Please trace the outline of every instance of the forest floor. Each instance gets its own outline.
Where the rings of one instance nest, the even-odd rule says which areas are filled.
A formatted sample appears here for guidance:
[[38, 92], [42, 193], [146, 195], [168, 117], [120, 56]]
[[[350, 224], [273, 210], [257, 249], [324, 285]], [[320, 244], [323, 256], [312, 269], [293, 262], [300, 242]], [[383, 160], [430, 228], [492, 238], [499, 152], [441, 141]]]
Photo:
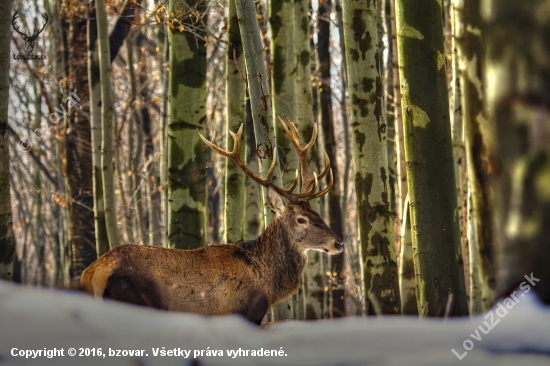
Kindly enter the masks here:
[[[190, 314], [170, 313], [109, 301], [99, 301], [79, 293], [19, 286], [0, 281], [0, 365], [278, 365], [421, 365], [425, 366], [458, 365], [520, 365], [525, 366], [550, 365], [550, 308], [544, 307], [529, 293], [510, 309], [506, 309], [503, 303], [484, 316], [453, 320], [427, 319], [421, 321], [413, 317], [350, 318], [307, 322], [287, 322], [275, 324], [266, 329], [260, 329], [236, 316], [207, 318]], [[70, 356], [74, 348], [76, 355]]]

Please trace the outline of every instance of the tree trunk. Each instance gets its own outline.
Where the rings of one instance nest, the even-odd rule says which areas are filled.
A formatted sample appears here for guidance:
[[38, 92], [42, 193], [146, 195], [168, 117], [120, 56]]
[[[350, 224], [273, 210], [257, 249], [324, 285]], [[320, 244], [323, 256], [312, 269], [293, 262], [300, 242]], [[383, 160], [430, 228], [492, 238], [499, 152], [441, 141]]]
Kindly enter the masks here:
[[[206, 243], [206, 147], [199, 137], [198, 133], [205, 134], [206, 120], [206, 49], [205, 42], [196, 38], [193, 33], [186, 30], [183, 24], [195, 22], [195, 18], [187, 15], [190, 10], [204, 15], [206, 4], [202, 1], [197, 8], [191, 9], [181, 1], [169, 0], [169, 13], [173, 17], [169, 20], [168, 35], [170, 46], [169, 64], [170, 68], [169, 78], [168, 123], [167, 127], [168, 143], [168, 162], [167, 166], [168, 182], [168, 241], [170, 247], [184, 249], [198, 248]], [[196, 30], [201, 36], [205, 36], [205, 30]]]
[[[271, 99], [264, 56], [264, 47], [262, 43], [260, 29], [254, 3], [250, 1], [237, 0], [237, 10], [246, 65], [249, 92], [256, 144], [256, 151], [260, 161], [260, 175], [267, 175], [273, 156], [275, 139]], [[266, 228], [275, 215], [268, 206], [267, 195], [267, 189], [262, 187], [264, 226]], [[276, 319], [294, 318], [291, 301], [287, 300], [278, 307], [285, 310]], [[281, 186], [282, 182], [280, 165], [277, 164], [273, 176], [274, 183]]]
[[502, 0], [497, 1], [483, 0], [481, 10], [486, 22], [487, 40], [486, 72], [487, 98], [489, 124], [496, 132], [496, 159], [491, 159], [490, 171], [496, 175], [495, 196], [496, 227], [494, 233], [497, 274], [496, 297], [506, 296], [519, 285], [523, 293], [531, 285], [544, 303], [550, 304], [550, 223], [550, 103], [548, 97], [550, 86], [550, 51], [548, 39], [550, 32], [550, 2], [543, 0], [520, 1]]
[[490, 182], [490, 159], [489, 152], [494, 150], [493, 143], [488, 135], [487, 122], [487, 111], [484, 80], [485, 75], [484, 54], [485, 46], [482, 42], [482, 23], [479, 0], [472, 0], [455, 3], [456, 25], [455, 37], [457, 45], [458, 59], [458, 66], [461, 76], [462, 112], [465, 128], [467, 156], [468, 179], [472, 197], [472, 226], [474, 242], [470, 244], [471, 249], [476, 251], [475, 256], [478, 262], [480, 287], [482, 299], [482, 311], [487, 311], [493, 304], [495, 300], [495, 273], [493, 251], [493, 194]]
[[[400, 302], [393, 232], [393, 225], [389, 191], [385, 117], [382, 103], [383, 86], [380, 78], [376, 8], [374, 2], [350, 4], [344, 1], [343, 8], [344, 34], [346, 46], [346, 57], [350, 98], [350, 114], [353, 137], [355, 168], [355, 181], [360, 238], [361, 265], [363, 271], [364, 297], [377, 301], [383, 314], [400, 314]], [[367, 307], [367, 314], [374, 314], [374, 310], [377, 305], [372, 302]]]
[[[294, 44], [296, 40], [294, 36], [294, 6], [293, 1], [283, 0], [269, 0], [269, 21], [271, 28], [271, 78], [273, 98], [273, 114], [275, 118], [285, 115], [292, 121], [296, 123], [296, 73], [297, 61], [294, 51]], [[298, 167], [298, 158], [291, 143], [286, 134], [281, 124], [275, 123], [279, 160], [281, 166], [282, 180], [285, 187], [291, 185], [294, 180], [295, 172]]]
[[418, 310], [415, 289], [415, 277], [413, 255], [413, 249], [411, 232], [409, 203], [408, 196], [405, 199], [402, 215], [403, 213], [403, 221], [400, 235], [401, 237], [401, 250], [400, 255], [399, 278], [401, 305], [402, 314], [407, 315], [418, 315]]
[[[312, 107], [313, 102], [311, 82], [311, 59], [308, 12], [308, 0], [294, 0], [294, 46], [296, 65], [296, 75], [295, 79], [296, 95], [295, 121], [302, 141], [310, 141], [314, 121]], [[324, 282], [323, 259], [321, 253], [316, 251], [308, 251], [308, 261], [302, 276], [302, 282], [296, 298], [297, 302], [297, 314], [299, 319], [313, 320], [322, 318], [324, 313]], [[318, 167], [318, 148], [314, 145], [308, 158], [308, 166], [317, 171]], [[320, 213], [320, 200], [310, 202], [312, 210]]]
[[91, 129], [89, 117], [90, 112], [88, 76], [87, 70], [87, 21], [82, 19], [77, 15], [71, 20], [71, 35], [70, 62], [73, 90], [63, 103], [66, 107], [69, 114], [67, 130], [63, 135], [65, 140], [66, 170], [65, 180], [68, 208], [70, 216], [69, 243], [72, 249], [72, 258], [71, 275], [72, 279], [79, 279], [82, 272], [87, 267], [97, 258], [93, 206], [93, 174], [92, 157], [90, 153], [91, 141]]
[[[321, 81], [318, 92], [319, 104], [319, 115], [324, 137], [324, 147], [331, 162], [334, 178], [334, 184], [328, 195], [328, 224], [337, 236], [343, 239], [343, 223], [340, 198], [341, 189], [336, 154], [336, 142], [332, 109], [332, 97], [330, 63], [330, 14], [332, 5], [330, 0], [320, 4], [318, 11], [318, 21], [317, 32], [318, 36], [317, 49], [317, 71]], [[330, 257], [330, 267], [332, 292], [331, 307], [331, 317], [340, 317], [345, 316], [344, 263], [344, 253]]]
[[[232, 151], [230, 132], [235, 133], [243, 122], [246, 136], [246, 91], [245, 64], [237, 14], [235, 0], [229, 0], [228, 32], [228, 44], [226, 52], [226, 89], [227, 109], [226, 132], [227, 150]], [[225, 212], [224, 217], [225, 235], [224, 242], [233, 243], [243, 241], [244, 237], [245, 205], [245, 186], [246, 174], [230, 159], [226, 159], [225, 192]], [[241, 149], [241, 159], [245, 162], [245, 149]]]
[[98, 34], [98, 45], [100, 66], [101, 84], [102, 143], [101, 150], [102, 153], [101, 158], [102, 180], [105, 208], [105, 217], [107, 233], [109, 241], [109, 245], [111, 249], [119, 245], [119, 236], [117, 224], [116, 199], [114, 188], [114, 147], [113, 143], [114, 123], [114, 108], [112, 86], [112, 71], [109, 44], [108, 31], [108, 19], [105, 4], [105, 0], [96, 0], [96, 10]]
[[0, 279], [4, 280], [11, 281], [13, 277], [13, 262], [15, 251], [15, 242], [12, 225], [12, 217], [9, 170], [8, 105], [9, 95], [10, 45], [11, 33], [10, 22], [12, 6], [12, 0], [5, 0], [0, 5], [0, 101]]
[[97, 44], [97, 26], [95, 6], [95, 1], [90, 5], [94, 7], [89, 11], [89, 18], [87, 23], [88, 41], [88, 75], [89, 91], [90, 109], [91, 143], [93, 173], [92, 177], [93, 181], [93, 195], [94, 221], [96, 244], [96, 252], [98, 257], [109, 251], [109, 243], [105, 219], [105, 208], [103, 192], [101, 161], [101, 143], [102, 139], [101, 126], [101, 89], [100, 78], [99, 55]]
[[419, 313], [434, 316], [444, 316], [447, 299], [452, 295], [452, 301], [449, 316], [467, 315], [468, 311], [462, 264], [454, 174], [448, 98], [443, 41], [442, 3], [431, 0], [406, 1], [397, 0], [396, 16], [402, 101], [402, 113], [404, 129], [408, 185], [413, 242], [413, 251]]

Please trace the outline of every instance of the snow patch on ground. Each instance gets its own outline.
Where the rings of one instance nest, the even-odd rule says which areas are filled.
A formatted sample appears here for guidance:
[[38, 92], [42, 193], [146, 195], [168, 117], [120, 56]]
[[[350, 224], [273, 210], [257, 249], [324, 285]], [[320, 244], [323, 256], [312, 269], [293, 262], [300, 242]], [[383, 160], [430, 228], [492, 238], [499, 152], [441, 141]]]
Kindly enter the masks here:
[[[468, 319], [439, 320], [433, 319], [419, 320], [413, 317], [351, 318], [310, 322], [289, 322], [279, 323], [267, 329], [260, 329], [237, 316], [207, 318], [191, 314], [171, 313], [108, 301], [100, 301], [79, 293], [19, 286], [0, 281], [0, 365], [7, 365], [272, 365], [421, 365], [426, 366], [457, 365], [550, 365], [550, 309], [543, 306], [529, 293], [500, 319], [493, 308], [493, 320], [479, 316]], [[11, 355], [22, 350], [41, 350], [45, 349], [64, 348], [64, 356], [54, 358], [38, 357], [34, 359]], [[286, 356], [229, 357], [227, 350], [245, 350], [283, 350]], [[168, 350], [177, 349], [191, 351], [188, 358], [180, 356], [153, 356], [153, 348]], [[109, 348], [113, 350], [144, 350], [144, 356], [109, 357]], [[106, 357], [78, 356], [79, 348], [101, 348]], [[206, 356], [207, 351], [222, 351], [224, 356]], [[484, 322], [495, 326], [486, 334], [477, 327], [488, 329]], [[72, 357], [67, 355], [69, 347], [76, 349], [77, 355]], [[195, 351], [204, 350], [203, 356], [193, 357]], [[451, 350], [464, 357], [461, 361]]]

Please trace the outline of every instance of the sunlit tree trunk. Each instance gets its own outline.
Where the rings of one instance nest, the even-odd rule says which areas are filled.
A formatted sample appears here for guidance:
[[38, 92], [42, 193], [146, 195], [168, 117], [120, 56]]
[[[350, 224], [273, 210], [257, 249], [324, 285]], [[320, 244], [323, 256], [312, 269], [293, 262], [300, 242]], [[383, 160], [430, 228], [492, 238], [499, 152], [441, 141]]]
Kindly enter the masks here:
[[483, 0], [481, 8], [487, 34], [486, 76], [488, 116], [496, 134], [495, 159], [491, 159], [491, 172], [496, 175], [495, 195], [496, 227], [494, 231], [495, 238], [497, 297], [507, 295], [523, 282], [523, 290], [530, 285], [546, 304], [550, 304], [550, 187], [550, 103], [548, 97], [550, 86], [550, 51], [548, 37], [550, 33], [550, 2], [543, 0], [517, 1], [507, 0]]
[[[275, 137], [270, 93], [264, 55], [264, 47], [262, 43], [260, 29], [254, 3], [250, 1], [236, 0], [237, 11], [246, 66], [251, 105], [252, 116], [256, 141], [256, 152], [260, 160], [260, 176], [266, 176], [273, 158]], [[291, 300], [287, 300], [278, 306], [282, 311], [274, 318], [278, 319], [289, 319], [294, 317], [294, 313]], [[269, 208], [266, 195], [267, 189], [262, 187], [264, 226], [265, 228], [274, 217], [274, 213]], [[273, 174], [274, 184], [282, 186], [281, 171], [278, 163]]]
[[9, 74], [10, 55], [11, 19], [12, 0], [7, 0], [0, 3], [0, 279], [11, 281], [13, 277], [13, 262], [15, 250], [15, 241], [13, 233], [9, 170], [9, 150], [8, 127]]
[[[226, 89], [227, 109], [226, 132], [227, 149], [232, 151], [232, 141], [229, 132], [236, 132], [241, 124], [245, 124], [244, 128], [246, 129], [246, 67], [244, 61], [243, 51], [236, 8], [235, 0], [229, 0], [228, 29], [228, 45], [226, 51]], [[245, 186], [246, 174], [230, 159], [226, 159], [225, 191], [225, 212], [224, 216], [225, 224], [225, 243], [233, 243], [242, 241], [244, 237], [245, 203]], [[241, 159], [245, 162], [245, 149], [241, 149]]]
[[417, 291], [418, 313], [433, 316], [444, 316], [448, 299], [452, 295], [449, 316], [467, 315], [468, 311], [460, 246], [460, 236], [455, 188], [448, 96], [443, 39], [443, 31], [441, 2], [433, 0], [420, 0], [416, 1], [396, 0], [396, 15], [402, 102], [402, 113], [404, 129], [410, 213], [412, 229], [413, 252]]
[[401, 310], [403, 315], [418, 315], [418, 311], [415, 290], [415, 276], [413, 258], [413, 251], [410, 221], [409, 200], [406, 196], [402, 213], [403, 215], [403, 219], [400, 236], [401, 236], [401, 247], [399, 269], [399, 280], [401, 304]]
[[371, 299], [367, 307], [367, 312], [372, 315], [378, 304], [383, 314], [400, 314], [400, 304], [396, 257], [394, 244], [393, 223], [390, 202], [386, 137], [386, 123], [382, 101], [383, 88], [379, 68], [380, 59], [378, 50], [377, 21], [375, 2], [343, 2], [344, 35], [346, 43], [346, 58], [348, 75], [350, 106], [350, 116], [353, 135], [355, 170], [355, 181], [360, 238], [361, 262], [365, 297]]
[[114, 108], [112, 86], [112, 71], [109, 45], [108, 24], [107, 14], [105, 4], [105, 0], [96, 0], [96, 11], [98, 34], [98, 45], [100, 66], [101, 84], [102, 143], [101, 148], [101, 163], [104, 199], [105, 205], [105, 218], [109, 245], [111, 249], [119, 245], [119, 237], [117, 223], [116, 200], [114, 189], [114, 147], [113, 143], [114, 125]]
[[[198, 39], [182, 25], [186, 23], [194, 23], [197, 19], [188, 12], [192, 10], [194, 14], [204, 14], [206, 4], [202, 1], [194, 9], [177, 0], [169, 0], [168, 36], [170, 44], [169, 64], [170, 68], [168, 94], [168, 164], [167, 168], [168, 180], [168, 241], [170, 247], [185, 249], [198, 248], [206, 243], [206, 162], [205, 145], [200, 139], [198, 133], [205, 134], [206, 120], [206, 48], [204, 40]], [[205, 30], [196, 30], [201, 36], [205, 36]]]
[[488, 129], [487, 110], [485, 92], [485, 73], [484, 52], [485, 46], [482, 42], [486, 35], [483, 31], [479, 0], [469, 0], [471, 1], [455, 2], [456, 26], [455, 34], [458, 56], [458, 66], [461, 76], [462, 112], [464, 122], [467, 154], [468, 178], [471, 193], [472, 209], [472, 233], [471, 237], [475, 239], [470, 245], [470, 250], [476, 250], [477, 264], [469, 263], [478, 267], [483, 310], [487, 310], [493, 305], [495, 298], [495, 273], [493, 251], [493, 194], [490, 182], [490, 158], [489, 153], [494, 150], [492, 138]]
[[101, 143], [102, 139], [101, 126], [101, 89], [100, 78], [99, 55], [97, 43], [97, 27], [95, 7], [95, 1], [90, 5], [94, 7], [89, 11], [89, 18], [87, 22], [88, 50], [88, 78], [90, 109], [91, 141], [93, 192], [94, 225], [96, 242], [96, 252], [98, 257], [109, 250], [109, 243], [105, 220], [105, 209], [103, 193], [101, 162]]

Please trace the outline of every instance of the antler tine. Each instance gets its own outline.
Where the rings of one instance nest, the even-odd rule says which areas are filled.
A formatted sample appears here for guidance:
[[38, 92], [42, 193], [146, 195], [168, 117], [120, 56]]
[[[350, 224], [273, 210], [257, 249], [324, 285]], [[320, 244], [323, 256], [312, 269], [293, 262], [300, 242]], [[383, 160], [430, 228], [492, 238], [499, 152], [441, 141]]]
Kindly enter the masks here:
[[262, 178], [251, 171], [240, 158], [240, 146], [243, 128], [243, 124], [241, 124], [237, 133], [229, 132], [234, 140], [233, 150], [230, 152], [219, 147], [215, 142], [215, 134], [214, 134], [212, 143], [199, 133], [199, 136], [205, 144], [222, 156], [232, 159], [243, 171], [248, 176], [258, 183], [264, 186], [272, 185], [271, 179], [277, 162], [277, 150], [275, 146], [273, 153], [273, 159], [269, 170], [267, 173], [266, 178]]
[[327, 153], [326, 154], [326, 150], [323, 150], [325, 159], [325, 167], [321, 173], [319, 174], [318, 179], [322, 179], [326, 174], [329, 171], [330, 167], [330, 160]]
[[329, 183], [325, 189], [312, 195], [307, 198], [307, 200], [311, 200], [317, 198], [318, 198], [324, 195], [332, 188], [333, 184], [333, 178], [332, 169], [329, 169]]
[[301, 150], [300, 144], [299, 137], [294, 135], [294, 131], [291, 130], [289, 126], [292, 124], [284, 114], [283, 113], [283, 117], [287, 120], [288, 124], [279, 116], [277, 116], [285, 131], [294, 146], [296, 151], [299, 155], [302, 149]]
[[230, 152], [223, 149], [218, 146], [215, 142], [215, 133], [213, 137], [213, 142], [211, 142], [204, 137], [201, 133], [198, 133], [199, 137], [203, 140], [204, 143], [215, 151], [219, 154], [225, 157], [232, 158], [234, 152]]

